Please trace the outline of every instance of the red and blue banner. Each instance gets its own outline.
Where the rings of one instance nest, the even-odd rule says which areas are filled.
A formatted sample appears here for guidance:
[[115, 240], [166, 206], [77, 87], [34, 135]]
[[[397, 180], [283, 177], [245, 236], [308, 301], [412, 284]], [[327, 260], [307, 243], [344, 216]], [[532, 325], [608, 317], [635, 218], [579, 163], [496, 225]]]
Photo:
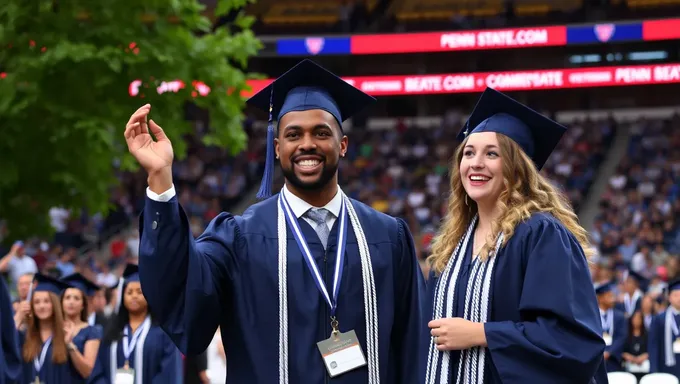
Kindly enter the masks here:
[[664, 19], [627, 22], [581, 25], [570, 25], [487, 30], [473, 30], [469, 31], [360, 35], [324, 37], [276, 38], [276, 53], [283, 56], [346, 55], [393, 54], [456, 51], [524, 48], [626, 42], [680, 39], [680, 19]]

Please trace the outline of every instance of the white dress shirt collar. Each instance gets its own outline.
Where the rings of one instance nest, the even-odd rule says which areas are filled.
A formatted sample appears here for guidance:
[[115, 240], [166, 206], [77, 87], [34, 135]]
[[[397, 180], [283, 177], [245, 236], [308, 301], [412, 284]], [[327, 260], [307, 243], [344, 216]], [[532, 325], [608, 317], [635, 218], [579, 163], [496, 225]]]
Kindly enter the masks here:
[[[294, 215], [298, 218], [302, 217], [308, 210], [315, 207], [308, 203], [292, 193], [284, 183], [282, 190], [292, 210]], [[333, 214], [335, 218], [339, 217], [342, 201], [342, 195], [340, 187], [338, 185], [338, 191], [331, 201], [322, 207], [316, 207], [317, 208], [325, 208]]]

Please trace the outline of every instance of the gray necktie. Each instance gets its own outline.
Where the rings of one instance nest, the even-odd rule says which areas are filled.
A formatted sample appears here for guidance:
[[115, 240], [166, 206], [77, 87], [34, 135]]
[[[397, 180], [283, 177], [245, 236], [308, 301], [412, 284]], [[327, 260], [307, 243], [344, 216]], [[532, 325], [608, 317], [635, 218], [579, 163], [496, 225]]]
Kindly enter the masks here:
[[314, 228], [325, 250], [326, 249], [328, 237], [330, 232], [326, 223], [326, 219], [330, 213], [327, 209], [323, 208], [311, 208], [306, 214], [308, 218], [312, 220], [316, 224]]

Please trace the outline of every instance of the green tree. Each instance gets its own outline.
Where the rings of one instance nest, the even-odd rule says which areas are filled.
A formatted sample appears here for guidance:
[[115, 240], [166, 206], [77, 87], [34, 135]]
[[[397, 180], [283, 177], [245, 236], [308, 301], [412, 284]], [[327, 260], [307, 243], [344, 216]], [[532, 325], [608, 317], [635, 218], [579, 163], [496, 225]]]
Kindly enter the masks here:
[[[143, 2], [112, 0], [100, 3], [87, 0], [3, 0], [0, 4], [0, 154], [0, 218], [6, 218], [12, 239], [50, 232], [47, 215], [49, 207], [58, 206], [76, 209], [86, 208], [89, 212], [105, 212], [108, 207], [110, 189], [115, 183], [116, 163], [125, 169], [134, 169], [134, 162], [126, 151], [123, 132], [130, 115], [146, 102], [152, 105], [151, 116], [163, 127], [173, 143], [176, 156], [180, 158], [186, 153], [180, 137], [192, 128], [184, 119], [184, 104], [190, 100], [210, 112], [210, 130], [204, 139], [207, 144], [223, 146], [233, 153], [243, 149], [247, 139], [242, 129], [244, 101], [240, 91], [247, 89], [246, 80], [257, 77], [245, 70], [248, 59], [257, 53], [261, 45], [250, 29], [254, 19], [241, 12], [231, 23], [215, 29], [198, 0], [148, 0]], [[213, 15], [234, 14], [250, 0], [221, 0]], [[186, 85], [177, 92], [156, 92], [162, 81], [180, 80]], [[141, 80], [136, 98], [129, 95], [127, 86], [136, 80]], [[196, 79], [211, 89], [206, 96], [197, 95]]]

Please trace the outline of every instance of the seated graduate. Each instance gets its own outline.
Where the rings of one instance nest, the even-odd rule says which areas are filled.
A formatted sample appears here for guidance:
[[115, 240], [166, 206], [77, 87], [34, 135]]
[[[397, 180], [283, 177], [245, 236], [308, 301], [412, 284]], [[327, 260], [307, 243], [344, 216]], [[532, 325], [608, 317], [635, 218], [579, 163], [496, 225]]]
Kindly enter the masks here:
[[37, 284], [33, 290], [29, 293], [28, 300], [31, 306], [29, 314], [22, 319], [20, 337], [22, 348], [23, 364], [22, 383], [26, 384], [51, 383], [77, 383], [81, 378], [72, 371], [70, 366], [64, 327], [64, 320], [59, 298], [63, 290], [67, 288], [65, 284], [52, 277], [37, 273], [34, 277]]
[[88, 297], [92, 296], [99, 288], [96, 284], [87, 279], [79, 273], [75, 273], [61, 279], [62, 282], [68, 285], [62, 294], [61, 301], [65, 322], [66, 341], [72, 368], [82, 379], [81, 383], [106, 383], [102, 368], [95, 369], [103, 332], [102, 326], [88, 324], [89, 306]]
[[165, 332], [154, 322], [153, 317], [143, 293], [139, 280], [138, 267], [132, 264], [127, 264], [119, 284], [116, 310], [105, 333], [105, 337], [99, 352], [99, 360], [108, 382], [115, 383], [139, 383], [182, 384], [183, 368], [181, 354]]
[[650, 371], [648, 348], [648, 343], [647, 330], [644, 324], [644, 317], [641, 311], [636, 311], [628, 320], [628, 336], [622, 357], [624, 361], [624, 367], [626, 371], [634, 374], [639, 380]]
[[12, 312], [12, 300], [7, 286], [4, 279], [0, 278], [0, 384], [7, 384], [19, 381], [22, 371], [22, 360], [20, 351], [19, 338]]
[[[149, 174], [146, 202], [139, 227], [141, 242], [139, 256], [141, 283], [154, 315], [186, 356], [197, 355], [208, 347], [219, 324], [222, 330], [229, 382], [242, 383], [318, 383], [385, 384], [418, 382], [417, 350], [422, 332], [420, 306], [425, 289], [424, 279], [418, 265], [412, 237], [404, 220], [388, 216], [346, 196], [338, 184], [337, 169], [350, 141], [341, 128], [343, 122], [375, 100], [310, 60], [304, 60], [250, 99], [250, 105], [269, 111], [266, 165], [259, 197], [266, 199], [246, 209], [241, 217], [224, 212], [217, 216], [196, 240], [192, 235], [186, 215], [178, 201], [172, 181], [172, 145], [152, 119], [148, 124], [157, 139], [153, 141], [145, 124], [150, 106], [141, 107], [130, 119], [125, 134], [129, 150]], [[286, 182], [281, 192], [269, 198], [276, 153]], [[351, 345], [349, 349], [335, 350], [338, 345]]]
[[604, 356], [607, 372], [623, 371], [622, 363], [624, 350], [628, 336], [628, 321], [623, 311], [615, 307], [616, 299], [613, 289], [615, 283], [609, 282], [600, 285], [595, 288], [599, 307], [602, 327], [603, 332], [602, 336], [606, 345]]
[[648, 284], [648, 280], [643, 276], [636, 272], [631, 270], [624, 271], [622, 280], [623, 284], [623, 293], [620, 302], [616, 303], [616, 307], [623, 312], [626, 317], [630, 317], [636, 311], [640, 310], [643, 297], [643, 289], [645, 289]]
[[677, 361], [680, 357], [680, 279], [676, 279], [668, 284], [668, 299], [669, 305], [666, 310], [653, 317], [648, 334], [648, 349], [650, 365], [650, 372], [654, 373], [657, 372], [668, 373], [680, 378], [680, 366]]
[[425, 364], [426, 383], [499, 383], [508, 384], [547, 383], [590, 383], [594, 376], [606, 383], [606, 372], [603, 361], [604, 344], [596, 298], [586, 256], [593, 253], [586, 232], [579, 224], [566, 199], [539, 172], [564, 133], [566, 128], [489, 87], [482, 95], [459, 137], [461, 143], [456, 151], [452, 165], [450, 186], [452, 191], [445, 219], [434, 241], [431, 257], [432, 271], [428, 280], [429, 296], [427, 312], [431, 337]]

